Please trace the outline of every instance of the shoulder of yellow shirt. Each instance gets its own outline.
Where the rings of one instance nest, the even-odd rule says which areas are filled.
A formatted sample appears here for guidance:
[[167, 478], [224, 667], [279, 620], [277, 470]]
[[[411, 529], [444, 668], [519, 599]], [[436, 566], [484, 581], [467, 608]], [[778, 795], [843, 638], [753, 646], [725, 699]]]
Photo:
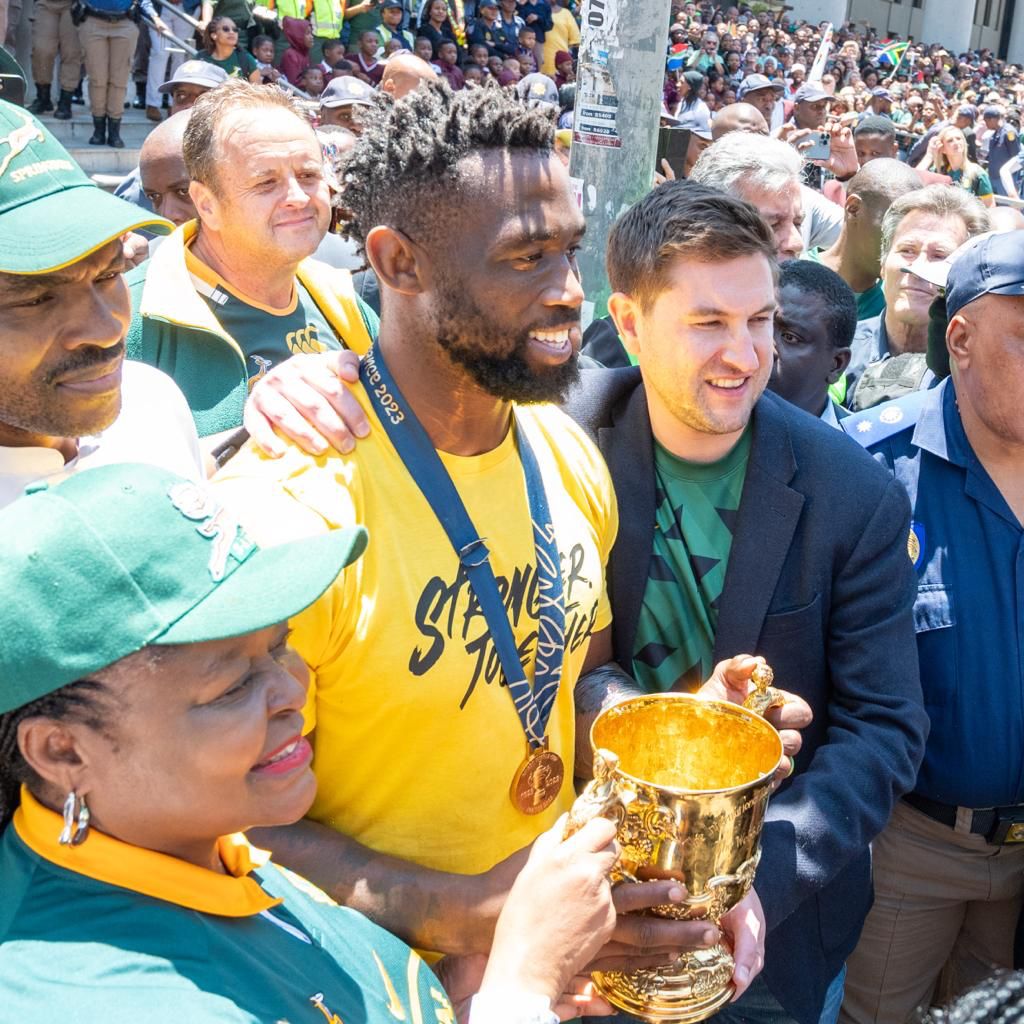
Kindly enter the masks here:
[[[316, 534], [361, 522], [362, 505], [360, 467], [379, 445], [389, 443], [382, 427], [371, 418], [371, 434], [357, 442], [354, 451], [345, 455], [333, 450], [319, 456], [310, 456], [291, 444], [280, 458], [268, 458], [251, 441], [215, 476], [214, 487], [222, 501], [234, 510], [254, 540], [264, 546]], [[614, 490], [601, 453], [578, 425], [554, 405], [532, 405], [518, 409], [528, 429], [541, 432], [558, 466], [561, 482], [603, 535], [615, 534], [617, 519]]]

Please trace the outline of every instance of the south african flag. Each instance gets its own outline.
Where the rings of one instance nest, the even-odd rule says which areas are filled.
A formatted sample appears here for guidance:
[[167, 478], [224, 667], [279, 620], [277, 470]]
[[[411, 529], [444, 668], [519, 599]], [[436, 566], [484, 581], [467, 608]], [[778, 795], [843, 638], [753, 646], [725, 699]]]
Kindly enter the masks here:
[[877, 54], [878, 63], [885, 64], [895, 67], [900, 63], [904, 53], [910, 44], [905, 41], [895, 41], [882, 46]]

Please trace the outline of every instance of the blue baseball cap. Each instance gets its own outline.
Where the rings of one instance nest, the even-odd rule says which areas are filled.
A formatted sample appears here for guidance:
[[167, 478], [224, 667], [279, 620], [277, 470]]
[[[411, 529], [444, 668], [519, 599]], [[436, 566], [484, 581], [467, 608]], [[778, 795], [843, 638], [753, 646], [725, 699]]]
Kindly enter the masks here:
[[965, 245], [952, 260], [946, 283], [946, 302], [947, 316], [951, 317], [964, 306], [988, 294], [1024, 296], [1024, 233], [1016, 231], [990, 234]]

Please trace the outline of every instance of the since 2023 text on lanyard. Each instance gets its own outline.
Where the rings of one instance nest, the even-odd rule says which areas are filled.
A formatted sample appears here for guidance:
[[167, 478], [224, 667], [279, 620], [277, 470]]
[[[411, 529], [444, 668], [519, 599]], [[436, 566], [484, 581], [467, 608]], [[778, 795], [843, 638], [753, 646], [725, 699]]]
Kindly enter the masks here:
[[454, 484], [425, 431], [398, 388], [375, 344], [361, 362], [360, 377], [375, 412], [404, 464], [448, 536], [487, 623], [511, 695], [527, 741], [527, 754], [513, 776], [509, 798], [523, 814], [539, 814], [553, 803], [561, 789], [566, 772], [560, 756], [549, 749], [545, 730], [559, 689], [564, 651], [564, 604], [560, 562], [549, 507], [538, 462], [523, 427], [516, 419], [516, 437], [526, 485], [534, 538], [538, 587], [538, 632], [535, 662], [535, 686], [530, 687], [490, 561], [489, 551], [477, 531]]

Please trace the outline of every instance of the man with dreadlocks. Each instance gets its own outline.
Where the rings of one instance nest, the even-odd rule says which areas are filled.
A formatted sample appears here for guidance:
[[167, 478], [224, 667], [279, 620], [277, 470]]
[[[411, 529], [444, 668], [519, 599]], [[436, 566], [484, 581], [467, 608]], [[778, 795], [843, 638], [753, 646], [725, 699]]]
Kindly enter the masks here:
[[[220, 496], [241, 513], [254, 537], [269, 543], [365, 522], [375, 542], [315, 605], [293, 621], [293, 642], [314, 676], [306, 711], [319, 794], [306, 821], [260, 836], [283, 862], [417, 946], [447, 952], [483, 952], [527, 847], [569, 807], [588, 731], [574, 709], [574, 686], [594, 666], [591, 639], [608, 635], [610, 613], [603, 572], [617, 529], [616, 503], [608, 472], [595, 446], [554, 405], [576, 378], [582, 297], [575, 255], [585, 228], [554, 147], [554, 121], [495, 89], [460, 92], [434, 85], [372, 110], [346, 173], [347, 224], [380, 281], [383, 307], [379, 338], [366, 357], [354, 390], [374, 429], [352, 452], [310, 457], [294, 446], [273, 460], [251, 446], [230, 462], [219, 478]], [[612, 941], [596, 961], [600, 966], [653, 964], [720, 938], [712, 925], [621, 914]], [[722, 920], [735, 954], [737, 988], [742, 991], [760, 968], [763, 921], [755, 893]], [[633, 908], [680, 901], [685, 896], [675, 881], [642, 882], [631, 894]], [[721, 663], [715, 675], [745, 695], [753, 658]], [[457, 211], [474, 229], [453, 246], [441, 226]]]

